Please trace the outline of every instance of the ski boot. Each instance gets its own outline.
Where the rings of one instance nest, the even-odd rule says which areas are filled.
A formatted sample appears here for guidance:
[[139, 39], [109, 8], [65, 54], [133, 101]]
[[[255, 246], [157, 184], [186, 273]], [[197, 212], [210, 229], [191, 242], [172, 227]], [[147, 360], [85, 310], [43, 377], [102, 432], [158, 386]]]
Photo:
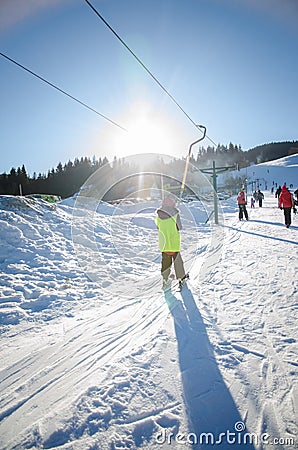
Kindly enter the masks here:
[[183, 278], [179, 280], [179, 290], [182, 290], [183, 286], [187, 283], [186, 282], [189, 278], [189, 274], [186, 274]]

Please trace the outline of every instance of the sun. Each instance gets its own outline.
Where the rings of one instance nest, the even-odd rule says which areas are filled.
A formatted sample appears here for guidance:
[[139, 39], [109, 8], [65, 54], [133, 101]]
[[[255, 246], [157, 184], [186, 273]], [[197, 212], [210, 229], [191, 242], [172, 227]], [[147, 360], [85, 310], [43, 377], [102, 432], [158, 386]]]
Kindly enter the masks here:
[[171, 136], [165, 125], [165, 121], [162, 121], [158, 118], [150, 116], [138, 116], [130, 124], [127, 135], [122, 142], [125, 153], [128, 149], [130, 153], [167, 153], [171, 146]]
[[[176, 135], [177, 131], [177, 127], [171, 119], [147, 104], [137, 104], [124, 115], [125, 119], [125, 127], [128, 131], [118, 130], [113, 130], [105, 140], [105, 148], [109, 148], [109, 153], [119, 158], [135, 154], [153, 153], [173, 155], [179, 153], [179, 143]], [[124, 119], [119, 121], [123, 123]]]

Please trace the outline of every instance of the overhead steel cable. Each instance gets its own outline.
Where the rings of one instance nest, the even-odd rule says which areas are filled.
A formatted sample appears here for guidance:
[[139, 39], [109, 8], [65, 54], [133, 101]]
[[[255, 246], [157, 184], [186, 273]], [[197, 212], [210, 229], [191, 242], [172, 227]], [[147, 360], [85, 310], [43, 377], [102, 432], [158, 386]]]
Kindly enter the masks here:
[[[195, 127], [201, 131], [199, 127], [183, 108], [176, 100], [173, 96], [162, 84], [153, 74], [147, 67], [125, 42], [111, 26], [98, 11], [90, 2], [89, 0], [84, 0], [92, 10], [109, 29], [138, 62], [142, 67], [159, 86], [171, 99]], [[216, 147], [217, 145], [211, 138], [206, 135], [206, 136]]]
[[9, 61], [26, 71], [37, 78], [50, 86], [78, 103], [108, 121], [122, 130], [127, 132], [128, 130], [104, 115], [88, 105], [65, 91], [36, 73], [19, 63], [5, 54], [1, 52], [0, 51], [0, 55], [5, 58]]

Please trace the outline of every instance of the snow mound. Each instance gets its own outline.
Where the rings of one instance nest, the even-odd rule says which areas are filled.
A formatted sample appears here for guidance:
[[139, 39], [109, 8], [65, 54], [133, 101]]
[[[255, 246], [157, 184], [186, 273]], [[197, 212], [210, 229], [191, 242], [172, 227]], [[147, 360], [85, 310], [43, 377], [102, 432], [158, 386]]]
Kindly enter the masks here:
[[54, 205], [47, 202], [41, 199], [28, 198], [21, 196], [12, 196], [0, 195], [0, 209], [7, 211], [15, 211], [21, 213], [32, 213], [34, 212], [42, 215], [46, 211], [53, 209]]
[[21, 321], [28, 318], [28, 316], [24, 310], [18, 305], [18, 303], [13, 302], [9, 301], [11, 302], [6, 302], [0, 303], [0, 325], [17, 325]]

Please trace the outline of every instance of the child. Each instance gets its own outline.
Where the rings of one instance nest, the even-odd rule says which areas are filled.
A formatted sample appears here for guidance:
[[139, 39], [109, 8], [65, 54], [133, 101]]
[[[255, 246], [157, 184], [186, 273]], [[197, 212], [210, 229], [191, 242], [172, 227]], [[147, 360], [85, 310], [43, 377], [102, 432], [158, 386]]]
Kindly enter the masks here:
[[255, 201], [254, 197], [251, 197], [251, 208], [254, 208], [255, 206]]
[[162, 259], [161, 272], [163, 279], [163, 286], [167, 287], [170, 282], [169, 278], [173, 262], [176, 278], [179, 279], [180, 288], [185, 283], [187, 276], [185, 272], [184, 265], [180, 252], [181, 248], [180, 230], [182, 229], [181, 221], [178, 209], [176, 207], [176, 201], [174, 196], [170, 194], [163, 199], [161, 208], [157, 210], [157, 217], [154, 219], [159, 231], [159, 247], [162, 253]]

